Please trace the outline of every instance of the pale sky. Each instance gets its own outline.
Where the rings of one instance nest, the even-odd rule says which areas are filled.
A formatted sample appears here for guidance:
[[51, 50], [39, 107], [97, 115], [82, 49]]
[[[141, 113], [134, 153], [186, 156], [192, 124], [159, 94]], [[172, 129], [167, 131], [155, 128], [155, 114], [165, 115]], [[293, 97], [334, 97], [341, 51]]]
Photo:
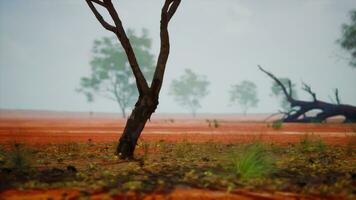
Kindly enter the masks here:
[[[274, 112], [278, 110], [278, 101], [269, 95], [272, 82], [268, 77], [257, 69], [258, 64], [280, 77], [289, 77], [297, 84], [300, 97], [306, 99], [310, 98], [300, 89], [302, 81], [309, 83], [320, 99], [329, 101], [328, 95], [333, 95], [334, 88], [339, 88], [342, 102], [356, 105], [356, 70], [348, 66], [348, 60], [339, 59], [348, 55], [335, 42], [340, 36], [342, 23], [349, 22], [348, 12], [356, 7], [356, 1], [351, 0], [189, 0], [183, 0], [170, 25], [171, 51], [157, 113], [174, 113], [189, 112], [182, 109], [168, 93], [170, 82], [181, 75], [187, 67], [198, 73], [206, 76], [211, 83], [208, 96], [202, 100], [202, 108], [197, 112], [204, 113], [237, 113], [242, 111], [238, 106], [229, 106], [229, 92], [231, 85], [246, 80], [254, 81], [258, 88], [259, 106], [250, 112]], [[110, 32], [104, 30], [89, 9], [84, 0], [0, 0], [0, 109], [28, 109], [70, 111], [85, 111], [120, 112], [117, 104], [109, 100], [97, 98], [94, 103], [88, 104], [84, 96], [74, 91], [79, 85], [80, 78], [90, 73], [91, 48], [94, 40], [104, 36], [112, 36]], [[153, 51], [157, 56], [159, 44], [159, 17], [163, 0], [114, 0], [125, 27], [136, 29], [147, 28], [153, 40]]]

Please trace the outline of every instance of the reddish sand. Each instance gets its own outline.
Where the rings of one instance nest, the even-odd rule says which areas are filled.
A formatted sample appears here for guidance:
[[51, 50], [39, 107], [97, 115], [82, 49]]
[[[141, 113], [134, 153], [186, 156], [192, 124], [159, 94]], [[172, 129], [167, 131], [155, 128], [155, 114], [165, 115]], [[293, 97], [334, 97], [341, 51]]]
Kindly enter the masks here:
[[[349, 139], [348, 135], [356, 132], [356, 124], [340, 124], [336, 123], [322, 124], [284, 124], [280, 130], [275, 130], [271, 128], [270, 124], [262, 121], [267, 115], [250, 116], [248, 121], [242, 121], [241, 116], [223, 115], [218, 115], [219, 128], [209, 127], [206, 119], [215, 119], [214, 116], [202, 116], [195, 118], [180, 115], [158, 115], [148, 122], [143, 132], [141, 139], [148, 141], [156, 141], [163, 140], [172, 142], [186, 140], [193, 142], [206, 142], [210, 141], [228, 143], [246, 142], [253, 140], [258, 140], [269, 141], [283, 144], [297, 142], [307, 134], [317, 136], [331, 144], [342, 144], [347, 143]], [[87, 113], [66, 113], [46, 112], [12, 111], [0, 111], [0, 143], [19, 142], [24, 142], [30, 144], [67, 143], [68, 142], [86, 142], [90, 139], [94, 142], [112, 142], [117, 141], [124, 128], [125, 122], [119, 115], [99, 114], [95, 114], [91, 116]]]
[[[278, 192], [272, 193], [258, 193], [246, 191], [237, 191], [233, 193], [229, 193], [220, 191], [214, 191], [195, 189], [177, 189], [167, 194], [156, 193], [148, 194], [144, 196], [141, 196], [132, 192], [129, 192], [125, 194], [110, 196], [106, 193], [102, 192], [94, 192], [90, 194], [90, 199], [94, 200], [105, 199], [122, 199], [139, 200], [137, 199], [146, 200], [165, 200], [167, 199], [174, 200], [240, 200], [309, 200], [322, 199], [314, 196], [304, 196], [295, 194]], [[49, 190], [25, 191], [11, 190], [0, 193], [0, 196], [6, 197], [7, 200], [21, 200], [44, 199], [51, 199], [55, 200], [68, 199], [78, 199], [80, 195], [80, 191], [76, 190], [64, 190], [53, 189]], [[331, 197], [327, 199], [330, 199], [340, 199]]]

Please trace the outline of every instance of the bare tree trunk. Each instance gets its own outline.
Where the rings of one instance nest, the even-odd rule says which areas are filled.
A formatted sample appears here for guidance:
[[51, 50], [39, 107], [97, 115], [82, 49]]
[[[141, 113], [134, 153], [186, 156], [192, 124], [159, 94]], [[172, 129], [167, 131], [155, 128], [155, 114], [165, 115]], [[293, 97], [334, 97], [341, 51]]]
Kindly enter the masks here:
[[143, 97], [140, 97], [127, 121], [124, 131], [119, 141], [119, 145], [118, 145], [116, 153], [122, 158], [127, 159], [125, 158], [131, 159], [133, 158], [134, 152], [137, 142], [146, 123], [150, 118], [152, 114], [155, 110], [158, 104], [157, 98], [153, 98], [153, 95], [148, 95]]
[[[116, 153], [122, 158], [133, 158], [134, 151], [139, 137], [146, 123], [154, 112], [158, 104], [158, 99], [162, 84], [169, 53], [170, 49], [168, 26], [170, 21], [180, 5], [181, 0], [166, 0], [161, 11], [161, 22], [160, 29], [161, 47], [153, 79], [150, 88], [139, 66], [134, 52], [121, 21], [121, 20], [111, 0], [85, 0], [97, 19], [104, 28], [114, 33], [117, 37], [125, 51], [132, 71], [136, 81], [136, 85], [139, 92], [139, 98], [135, 106], [135, 107], [127, 121], [127, 123], [118, 145]], [[108, 24], [98, 11], [94, 5], [94, 3], [105, 8], [111, 17], [115, 25]]]

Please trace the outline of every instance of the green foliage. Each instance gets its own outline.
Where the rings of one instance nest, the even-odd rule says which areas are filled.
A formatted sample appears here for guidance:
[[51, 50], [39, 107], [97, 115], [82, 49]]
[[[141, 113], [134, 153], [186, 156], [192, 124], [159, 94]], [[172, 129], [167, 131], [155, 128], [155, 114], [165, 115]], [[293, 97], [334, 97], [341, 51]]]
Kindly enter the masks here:
[[350, 10], [350, 16], [351, 22], [348, 24], [343, 24], [342, 29], [342, 35], [340, 39], [338, 40], [337, 41], [344, 50], [348, 51], [351, 55], [350, 62], [349, 61], [350, 66], [356, 68], [356, 10], [352, 10], [351, 12]]
[[[91, 68], [91, 76], [81, 78], [80, 87], [77, 91], [84, 94], [89, 102], [94, 101], [94, 95], [100, 96], [117, 102], [120, 107], [124, 117], [125, 115], [126, 109], [132, 107], [138, 95], [138, 92], [136, 88], [136, 83], [129, 63], [125, 52], [121, 45], [117, 42], [117, 38], [111, 37], [105, 37], [94, 41], [93, 50], [92, 49], [93, 57], [90, 62]], [[137, 35], [134, 31], [129, 29], [127, 32], [128, 37], [131, 43], [140, 67], [148, 82], [151, 81], [153, 76], [155, 63], [154, 56], [151, 52], [151, 40], [146, 29], [143, 29], [141, 36]]]
[[207, 89], [210, 83], [207, 81], [206, 77], [198, 75], [191, 70], [190, 69], [186, 69], [184, 74], [177, 80], [172, 81], [169, 94], [174, 96], [175, 100], [182, 106], [185, 108], [189, 109], [193, 115], [194, 116], [196, 115], [196, 111], [201, 107], [200, 100], [205, 97], [208, 93], [208, 89]]
[[[277, 97], [280, 101], [280, 105], [281, 107], [284, 111], [288, 111], [291, 109], [290, 104], [287, 100], [285, 95], [283, 92], [281, 87], [275, 82], [274, 81], [271, 87], [271, 96]], [[298, 96], [295, 88], [296, 88], [295, 84], [293, 84], [289, 78], [279, 78], [279, 79], [283, 85], [287, 88], [289, 88], [289, 83], [291, 83], [292, 95], [293, 98], [297, 98], [297, 96]]]
[[252, 107], [256, 107], [259, 101], [257, 95], [257, 86], [253, 82], [245, 80], [246, 81], [243, 81], [239, 84], [233, 85], [230, 91], [230, 99], [231, 103], [238, 103], [242, 108], [244, 114], [246, 114], [247, 110]]
[[283, 126], [283, 121], [281, 120], [275, 120], [274, 122], [273, 120], [272, 127], [273, 129], [278, 130], [282, 128]]
[[243, 179], [263, 178], [268, 177], [271, 173], [275, 171], [275, 161], [271, 154], [267, 150], [262, 144], [258, 143], [254, 143], [246, 146], [237, 156], [233, 161], [233, 169], [235, 173]]
[[6, 159], [8, 167], [15, 170], [17, 172], [29, 172], [32, 166], [33, 157], [32, 153], [21, 144], [15, 144], [11, 147], [10, 151], [6, 152]]

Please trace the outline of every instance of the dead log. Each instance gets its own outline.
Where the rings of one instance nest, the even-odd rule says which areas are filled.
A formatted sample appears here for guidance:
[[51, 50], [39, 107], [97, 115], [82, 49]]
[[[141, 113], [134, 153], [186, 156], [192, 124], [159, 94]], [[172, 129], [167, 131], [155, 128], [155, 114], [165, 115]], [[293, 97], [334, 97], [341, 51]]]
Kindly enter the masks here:
[[[288, 112], [283, 113], [284, 115], [282, 119], [283, 122], [301, 122], [305, 123], [316, 122], [325, 122], [328, 118], [336, 116], [342, 116], [345, 118], [344, 122], [351, 123], [356, 123], [356, 107], [351, 105], [341, 104], [338, 89], [335, 90], [335, 97], [336, 103], [330, 103], [317, 99], [317, 96], [310, 86], [304, 83], [302, 89], [306, 92], [311, 95], [313, 101], [305, 101], [296, 99], [292, 97], [292, 91], [291, 82], [288, 83], [288, 89], [276, 76], [262, 68], [261, 66], [258, 66], [260, 70], [266, 74], [271, 78], [278, 84], [290, 105], [292, 109]], [[307, 113], [314, 110], [320, 110], [320, 112], [312, 116], [308, 116]]]

